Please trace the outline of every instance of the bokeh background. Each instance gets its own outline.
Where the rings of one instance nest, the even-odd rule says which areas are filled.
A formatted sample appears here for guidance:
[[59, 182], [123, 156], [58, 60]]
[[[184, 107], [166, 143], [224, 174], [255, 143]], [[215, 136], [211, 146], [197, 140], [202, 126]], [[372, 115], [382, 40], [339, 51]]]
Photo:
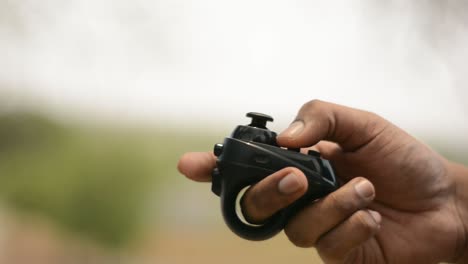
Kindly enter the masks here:
[[290, 245], [283, 234], [262, 243], [245, 241], [228, 231], [221, 218], [218, 199], [211, 193], [209, 185], [189, 182], [175, 170], [178, 157], [186, 151], [208, 151], [237, 125], [246, 123], [245, 113], [252, 111], [264, 112], [276, 117], [271, 129], [279, 131], [285, 128], [303, 103], [316, 98], [372, 111], [384, 116], [454, 161], [468, 164], [468, 47], [468, 4], [464, 1], [369, 1], [281, 1], [253, 0], [227, 1], [205, 0], [98, 0], [66, 1], [0, 0], [0, 263], [286, 263], [321, 263], [313, 249], [300, 249]]

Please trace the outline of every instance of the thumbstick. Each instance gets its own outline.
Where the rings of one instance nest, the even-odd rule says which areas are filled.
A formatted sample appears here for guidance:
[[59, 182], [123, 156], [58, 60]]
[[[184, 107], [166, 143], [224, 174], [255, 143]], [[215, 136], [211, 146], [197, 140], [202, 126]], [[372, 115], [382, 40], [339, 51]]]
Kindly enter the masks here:
[[252, 118], [251, 124], [249, 124], [249, 126], [254, 127], [266, 129], [266, 125], [268, 121], [271, 121], [271, 123], [274, 119], [270, 116], [265, 114], [254, 112], [250, 112], [246, 114], [247, 117]]

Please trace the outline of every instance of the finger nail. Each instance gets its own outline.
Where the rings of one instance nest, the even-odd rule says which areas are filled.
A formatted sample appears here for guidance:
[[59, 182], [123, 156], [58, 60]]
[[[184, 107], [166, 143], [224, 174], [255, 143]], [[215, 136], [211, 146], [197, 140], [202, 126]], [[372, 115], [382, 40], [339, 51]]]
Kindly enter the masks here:
[[359, 182], [354, 186], [356, 191], [358, 194], [360, 196], [365, 199], [367, 199], [371, 198], [374, 194], [374, 189], [371, 183], [367, 180], [363, 180]]
[[304, 127], [304, 123], [301, 121], [295, 121], [284, 131], [279, 135], [285, 137], [293, 138], [297, 137], [302, 131]]
[[377, 212], [372, 210], [368, 210], [368, 211], [376, 223], [380, 225], [382, 219], [381, 215]]
[[280, 181], [278, 184], [278, 189], [280, 193], [286, 194], [290, 194], [295, 192], [299, 190], [300, 189], [302, 184], [301, 183], [295, 174], [291, 173], [290, 173], [282, 179]]

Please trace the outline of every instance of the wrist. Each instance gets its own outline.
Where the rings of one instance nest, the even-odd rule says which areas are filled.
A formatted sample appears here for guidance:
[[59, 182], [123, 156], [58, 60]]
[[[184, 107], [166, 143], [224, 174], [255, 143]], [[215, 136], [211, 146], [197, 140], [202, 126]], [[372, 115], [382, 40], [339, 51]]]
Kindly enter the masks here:
[[454, 201], [460, 222], [463, 228], [463, 234], [457, 250], [458, 254], [456, 259], [458, 263], [468, 263], [468, 168], [460, 164], [452, 162], [448, 162], [447, 169], [448, 175], [450, 176], [455, 184], [454, 189], [455, 192], [454, 197]]

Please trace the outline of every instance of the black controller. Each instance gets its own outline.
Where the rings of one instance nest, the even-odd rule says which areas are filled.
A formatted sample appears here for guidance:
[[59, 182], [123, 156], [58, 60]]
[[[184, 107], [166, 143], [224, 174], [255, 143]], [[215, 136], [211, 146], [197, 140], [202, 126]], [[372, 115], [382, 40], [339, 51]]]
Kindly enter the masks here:
[[[282, 230], [290, 217], [307, 204], [330, 193], [339, 187], [331, 165], [329, 161], [321, 158], [320, 153], [310, 150], [307, 155], [300, 153], [300, 149], [287, 149], [279, 147], [276, 142], [276, 133], [266, 128], [267, 121], [274, 121], [271, 116], [251, 112], [246, 115], [252, 119], [252, 123], [246, 126], [240, 125], [235, 129], [230, 137], [225, 138], [224, 143], [214, 145], [214, 153], [217, 157], [217, 166], [212, 173], [212, 191], [221, 198], [221, 207], [225, 222], [233, 232], [243, 238], [250, 240], [264, 240], [272, 237]], [[286, 167], [295, 167], [304, 172], [308, 180], [308, 190], [302, 197], [289, 206], [281, 210], [260, 225], [248, 223], [241, 215], [239, 211], [239, 194], [246, 188], [260, 181], [269, 175]]]

